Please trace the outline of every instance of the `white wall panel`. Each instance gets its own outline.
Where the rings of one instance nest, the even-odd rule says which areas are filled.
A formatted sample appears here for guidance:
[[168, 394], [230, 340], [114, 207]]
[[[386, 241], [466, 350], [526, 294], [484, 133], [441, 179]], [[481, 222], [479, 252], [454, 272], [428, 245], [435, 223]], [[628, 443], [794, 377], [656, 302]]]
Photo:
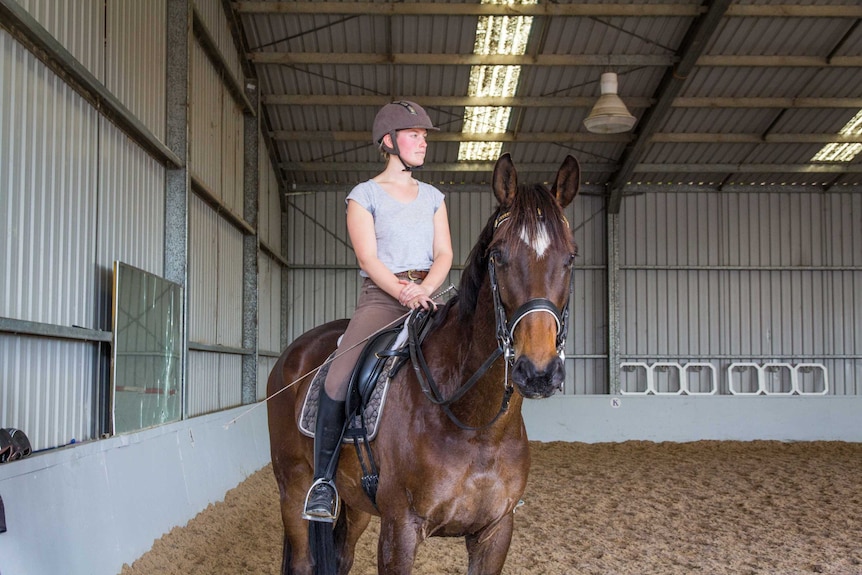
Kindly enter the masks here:
[[189, 201], [189, 293], [188, 298], [189, 314], [189, 341], [213, 345], [217, 343], [218, 275], [218, 215], [197, 196], [192, 196]]
[[216, 70], [212, 65], [203, 50], [197, 42], [192, 42], [190, 64], [191, 83], [190, 88], [190, 108], [189, 113], [190, 147], [189, 166], [192, 173], [219, 198], [221, 191], [221, 180], [222, 148], [221, 144], [222, 124], [222, 86]]
[[104, 51], [103, 32], [105, 25], [104, 0], [16, 0], [23, 7], [85, 67], [98, 79], [104, 81]]
[[5, 231], [0, 250], [0, 315], [17, 319], [70, 326], [93, 327], [95, 318], [93, 297], [97, 202], [98, 114], [72, 90], [4, 32], [0, 31], [0, 184], [0, 223]]
[[271, 357], [258, 357], [258, 374], [256, 392], [256, 398], [259, 402], [267, 398], [267, 384], [269, 375], [279, 358]]
[[0, 334], [0, 425], [25, 430], [34, 451], [69, 444], [72, 440], [81, 441], [92, 439], [94, 432], [94, 382], [97, 377], [96, 346], [88, 343], [49, 340]]
[[235, 46], [228, 21], [224, 11], [222, 0], [193, 0], [196, 9], [216, 44], [233, 77], [242, 85], [244, 76], [240, 61], [240, 56]]
[[198, 43], [193, 42], [191, 52], [191, 70], [192, 78], [190, 98], [192, 102], [190, 112], [190, 167], [193, 173], [215, 197], [223, 202], [234, 214], [241, 215], [243, 211], [243, 117], [241, 109], [234, 103], [217, 72]]
[[270, 352], [277, 353], [281, 351], [280, 337], [281, 333], [281, 266], [276, 262], [266, 255], [260, 254], [258, 258], [258, 347], [261, 352]]
[[269, 248], [280, 254], [282, 253], [281, 238], [281, 214], [282, 216], [279, 185], [263, 140], [259, 138], [259, 204], [258, 233], [262, 242], [266, 243]]
[[109, 121], [103, 118], [100, 122], [99, 203], [99, 230], [97, 252], [97, 266], [103, 283], [99, 289], [106, 297], [101, 302], [98, 324], [102, 329], [110, 329], [111, 305], [110, 297], [113, 261], [120, 261], [160, 276], [164, 270], [164, 232], [165, 168], [130, 140]]
[[217, 343], [233, 347], [242, 347], [242, 289], [243, 257], [242, 234], [226, 220], [218, 219], [218, 294], [217, 333]]
[[862, 271], [859, 266], [862, 236], [851, 220], [861, 212], [859, 194], [746, 194], [650, 194], [626, 200], [621, 217], [621, 352], [624, 359], [643, 361], [708, 361], [719, 371], [722, 392], [727, 394], [726, 369], [732, 362], [828, 363], [830, 385], [836, 394], [858, 394], [855, 374], [862, 350]]
[[166, 0], [113, 0], [105, 4], [106, 15], [105, 40], [105, 85], [157, 138], [164, 142], [166, 125]]
[[192, 417], [235, 406], [241, 405], [241, 356], [208, 352], [190, 351], [189, 356], [189, 379], [187, 389], [186, 402], [187, 416]]

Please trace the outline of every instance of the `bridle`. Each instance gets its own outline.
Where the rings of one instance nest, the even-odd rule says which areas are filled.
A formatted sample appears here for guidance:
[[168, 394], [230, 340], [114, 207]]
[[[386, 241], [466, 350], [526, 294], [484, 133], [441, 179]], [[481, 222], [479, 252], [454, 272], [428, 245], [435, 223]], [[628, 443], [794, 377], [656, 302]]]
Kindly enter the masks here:
[[[565, 348], [566, 339], [568, 332], [569, 304], [570, 296], [573, 290], [574, 274], [570, 274], [570, 283], [565, 304], [561, 310], [550, 300], [546, 298], [531, 298], [515, 310], [511, 317], [507, 319], [506, 312], [502, 302], [496, 271], [495, 259], [491, 255], [488, 262], [489, 280], [493, 298], [498, 346], [508, 363], [514, 362], [513, 333], [519, 322], [527, 315], [540, 312], [552, 314], [557, 327], [556, 342], [556, 349], [558, 354], [563, 355]], [[494, 230], [510, 218], [510, 212], [505, 212], [495, 219]], [[562, 216], [564, 222], [568, 225], [566, 218]]]
[[[570, 272], [570, 285], [562, 311], [550, 300], [546, 298], [531, 298], [517, 308], [510, 318], [508, 318], [501, 298], [494, 257], [490, 256], [488, 262], [489, 282], [492, 293], [498, 346], [464, 385], [448, 398], [443, 397], [432, 376], [421, 349], [421, 330], [429, 314], [416, 310], [408, 320], [408, 345], [413, 367], [421, 389], [429, 400], [436, 405], [440, 405], [452, 422], [462, 429], [470, 431], [478, 431], [491, 426], [507, 411], [510, 399], [514, 391], [514, 386], [509, 380], [508, 372], [514, 361], [513, 333], [519, 322], [531, 313], [550, 313], [554, 318], [557, 327], [556, 342], [557, 353], [562, 357], [568, 332], [569, 303], [574, 281], [574, 274]], [[469, 426], [460, 421], [451, 410], [450, 406], [466, 394], [501, 356], [505, 359], [504, 393], [499, 411], [489, 422], [477, 427]], [[494, 226], [495, 230], [510, 217], [510, 212], [505, 212], [496, 219]]]
[[551, 314], [555, 321], [557, 329], [556, 340], [556, 349], [558, 354], [564, 353], [566, 338], [568, 331], [569, 299], [573, 286], [574, 273], [570, 277], [570, 287], [565, 305], [561, 311], [551, 300], [544, 298], [531, 298], [515, 310], [511, 317], [507, 319], [505, 309], [502, 303], [496, 272], [494, 258], [491, 257], [488, 264], [490, 287], [491, 287], [494, 305], [496, 324], [496, 336], [501, 353], [510, 364], [514, 361], [513, 333], [515, 329], [521, 320], [529, 314], [542, 312]]

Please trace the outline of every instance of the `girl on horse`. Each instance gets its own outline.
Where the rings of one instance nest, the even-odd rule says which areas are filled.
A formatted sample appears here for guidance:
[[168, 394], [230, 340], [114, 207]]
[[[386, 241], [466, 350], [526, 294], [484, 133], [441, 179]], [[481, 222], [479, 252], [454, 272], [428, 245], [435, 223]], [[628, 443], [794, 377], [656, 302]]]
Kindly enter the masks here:
[[314, 443], [314, 481], [307, 496], [303, 517], [313, 521], [333, 522], [336, 518], [338, 495], [334, 482], [345, 415], [345, 402], [349, 377], [362, 350], [361, 342], [376, 331], [403, 316], [405, 309], [434, 306], [432, 295], [448, 277], [453, 257], [448, 218], [443, 194], [433, 186], [416, 180], [412, 173], [425, 163], [428, 130], [436, 130], [425, 110], [413, 102], [403, 100], [390, 103], [379, 110], [373, 124], [372, 137], [387, 161], [384, 170], [373, 178], [356, 186], [347, 197], [347, 229], [364, 279], [356, 307], [320, 392]]

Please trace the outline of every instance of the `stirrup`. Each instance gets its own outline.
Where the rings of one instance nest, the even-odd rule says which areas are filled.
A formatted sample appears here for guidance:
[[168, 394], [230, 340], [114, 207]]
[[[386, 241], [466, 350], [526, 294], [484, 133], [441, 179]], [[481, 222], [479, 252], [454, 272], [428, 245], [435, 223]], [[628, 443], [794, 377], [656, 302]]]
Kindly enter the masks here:
[[[307, 493], [303, 508], [302, 518], [311, 521], [334, 523], [338, 516], [340, 511], [340, 498], [336, 487], [334, 481], [324, 478], [319, 478], [313, 482]], [[322, 485], [332, 490], [334, 501], [334, 510], [331, 510], [327, 515], [309, 513], [308, 508], [312, 494], [317, 487]]]

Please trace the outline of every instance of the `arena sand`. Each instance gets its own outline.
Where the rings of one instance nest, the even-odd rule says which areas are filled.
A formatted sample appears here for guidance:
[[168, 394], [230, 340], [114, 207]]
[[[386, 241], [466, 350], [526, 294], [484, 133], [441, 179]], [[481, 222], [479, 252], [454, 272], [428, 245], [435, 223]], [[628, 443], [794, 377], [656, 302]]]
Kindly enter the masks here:
[[[684, 444], [635, 442], [613, 444], [531, 443], [533, 462], [523, 506], [517, 510], [514, 537], [503, 574], [591, 575], [766, 574], [794, 575], [814, 573], [862, 575], [862, 444], [835, 442], [724, 442], [702, 441]], [[211, 505], [183, 527], [174, 529], [153, 543], [152, 549], [132, 564], [124, 566], [120, 575], [279, 575], [282, 536], [277, 488], [269, 465], [226, 494], [225, 501]], [[422, 544], [414, 569], [414, 575], [466, 574], [466, 554], [462, 539], [431, 539]], [[352, 575], [375, 575], [378, 523], [375, 518], [361, 539]]]

